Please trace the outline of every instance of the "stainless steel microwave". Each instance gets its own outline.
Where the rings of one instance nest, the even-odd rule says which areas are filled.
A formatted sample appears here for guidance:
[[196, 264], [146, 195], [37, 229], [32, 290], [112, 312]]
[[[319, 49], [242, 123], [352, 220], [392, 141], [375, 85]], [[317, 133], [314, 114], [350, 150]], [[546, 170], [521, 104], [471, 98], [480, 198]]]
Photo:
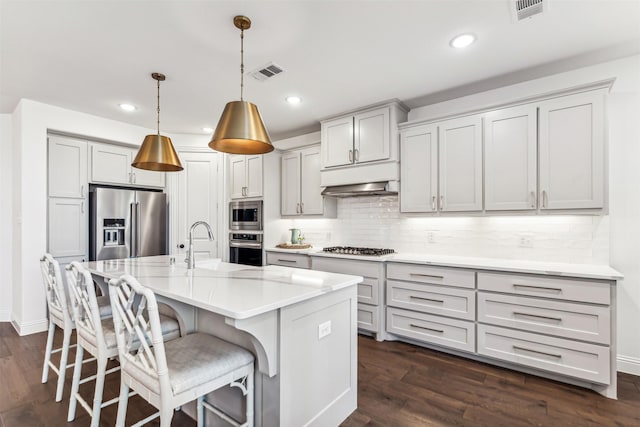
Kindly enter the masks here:
[[230, 230], [262, 230], [263, 222], [263, 201], [257, 201], [235, 201], [230, 203]]

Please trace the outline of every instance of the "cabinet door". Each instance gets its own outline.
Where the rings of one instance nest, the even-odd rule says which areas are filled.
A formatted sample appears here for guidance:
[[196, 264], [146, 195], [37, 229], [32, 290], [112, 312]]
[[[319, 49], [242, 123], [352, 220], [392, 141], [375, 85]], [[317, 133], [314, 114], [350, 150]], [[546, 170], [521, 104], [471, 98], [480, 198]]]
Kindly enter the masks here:
[[432, 212], [437, 210], [437, 175], [438, 171], [437, 156], [437, 126], [420, 126], [401, 132], [401, 170], [400, 193], [400, 207], [402, 212]]
[[353, 163], [353, 145], [354, 137], [353, 132], [354, 128], [353, 121], [353, 116], [350, 116], [323, 122], [321, 127], [322, 167], [325, 168], [335, 166], [347, 165]]
[[[165, 172], [153, 171], [136, 168], [131, 165], [132, 177], [132, 183], [141, 186], [165, 188]], [[130, 152], [133, 160], [137, 154], [137, 150], [135, 149]]]
[[49, 197], [84, 198], [88, 189], [87, 174], [87, 143], [84, 141], [52, 135], [48, 137], [48, 171]]
[[485, 210], [527, 210], [536, 208], [537, 180], [536, 170], [537, 166], [537, 130], [536, 109], [535, 105], [527, 105], [490, 112], [484, 115]]
[[[183, 243], [187, 249], [189, 243], [188, 232], [191, 225], [197, 221], [206, 221], [212, 228], [215, 234], [218, 216], [217, 210], [218, 194], [216, 183], [217, 163], [219, 154], [213, 152], [209, 153], [179, 153], [184, 170], [178, 173], [178, 192], [177, 196], [178, 208], [178, 220], [176, 225], [178, 229], [178, 245]], [[195, 257], [218, 258], [217, 243], [221, 236], [214, 235], [215, 241], [209, 241], [207, 230], [203, 227], [197, 227], [194, 231], [193, 240]]]
[[281, 215], [296, 215], [300, 213], [300, 151], [290, 151], [282, 154], [281, 159]]
[[440, 207], [442, 211], [471, 211], [482, 210], [482, 161], [481, 118], [479, 114], [439, 123], [439, 171]]
[[379, 160], [384, 160], [390, 157], [389, 107], [379, 109], [355, 115], [354, 120], [355, 133], [354, 144], [355, 149], [354, 156], [354, 161], [358, 163]]
[[539, 104], [539, 112], [540, 120], [539, 124], [540, 130], [539, 142], [540, 204], [542, 209], [602, 208], [604, 201], [604, 94], [600, 92], [590, 93], [589, 92], [549, 100]]
[[48, 233], [49, 238], [48, 247], [48, 251], [55, 257], [85, 257], [87, 252], [87, 235], [88, 231], [87, 212], [87, 204], [83, 199], [65, 198], [54, 198], [49, 198]]
[[320, 215], [324, 213], [324, 201], [321, 195], [320, 176], [320, 146], [315, 146], [301, 150], [301, 210], [302, 214], [315, 215]]
[[131, 149], [117, 146], [102, 144], [91, 144], [91, 181], [94, 182], [116, 184], [128, 184], [132, 183], [131, 163], [132, 161]]
[[245, 197], [246, 175], [246, 160], [244, 155], [233, 155], [229, 157], [230, 181], [230, 195], [231, 199], [241, 198]]
[[263, 194], [263, 172], [262, 168], [263, 164], [263, 159], [262, 155], [251, 155], [246, 157], [246, 186], [245, 195], [248, 197], [261, 197]]

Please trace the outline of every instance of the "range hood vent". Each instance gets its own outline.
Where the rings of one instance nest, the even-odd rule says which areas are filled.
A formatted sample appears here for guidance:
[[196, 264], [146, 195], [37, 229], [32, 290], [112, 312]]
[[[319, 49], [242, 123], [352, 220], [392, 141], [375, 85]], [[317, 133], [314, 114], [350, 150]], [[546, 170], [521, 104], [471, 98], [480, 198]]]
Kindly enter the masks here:
[[375, 196], [380, 195], [396, 195], [398, 192], [391, 189], [388, 181], [379, 182], [333, 186], [329, 186], [324, 189], [321, 194], [324, 196], [335, 197]]
[[548, 10], [549, 4], [549, 0], [511, 0], [511, 10], [512, 18], [513, 22], [517, 22], [526, 19], [531, 18], [532, 16], [540, 14]]

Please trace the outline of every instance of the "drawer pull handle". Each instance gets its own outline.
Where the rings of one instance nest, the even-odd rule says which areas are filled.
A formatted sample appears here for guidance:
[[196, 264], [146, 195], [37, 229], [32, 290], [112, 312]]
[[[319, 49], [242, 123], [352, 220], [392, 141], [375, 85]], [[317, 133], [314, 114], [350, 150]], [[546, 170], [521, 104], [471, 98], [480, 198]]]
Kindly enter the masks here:
[[513, 312], [514, 317], [515, 316], [521, 316], [534, 317], [544, 319], [553, 320], [558, 322], [562, 322], [562, 318], [557, 317], [553, 317], [540, 315], [527, 313], [521, 312]]
[[526, 348], [514, 345], [512, 346], [514, 350], [521, 350], [529, 352], [536, 353], [540, 354], [557, 358], [562, 358], [562, 355], [545, 352]]
[[527, 288], [536, 290], [549, 291], [558, 292], [562, 292], [562, 289], [560, 288], [547, 287], [531, 285], [515, 284], [514, 282], [513, 287], [516, 288]]
[[444, 300], [428, 298], [415, 296], [412, 295], [408, 297], [411, 299], [414, 299], [428, 301], [436, 302], [440, 303], [444, 303]]
[[295, 263], [298, 261], [294, 260], [282, 259], [278, 259], [279, 262], [284, 262]]
[[410, 273], [410, 276], [426, 277], [428, 278], [443, 279], [444, 277], [445, 276], [438, 275], [434, 275], [418, 273], [412, 273], [414, 272]]
[[414, 324], [410, 324], [410, 327], [426, 330], [435, 332], [440, 333], [444, 333], [444, 330], [431, 328], [418, 325]]

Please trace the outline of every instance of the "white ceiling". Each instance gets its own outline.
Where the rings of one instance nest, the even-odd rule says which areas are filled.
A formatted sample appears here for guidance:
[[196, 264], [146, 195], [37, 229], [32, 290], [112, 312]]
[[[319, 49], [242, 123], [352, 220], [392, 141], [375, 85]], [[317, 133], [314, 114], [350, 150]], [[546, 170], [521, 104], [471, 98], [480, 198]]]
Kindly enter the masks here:
[[[239, 31], [232, 24], [233, 15], [249, 15], [254, 25], [245, 34], [245, 71], [250, 71], [271, 61], [283, 67], [287, 73], [264, 83], [245, 77], [245, 99], [257, 104], [273, 139], [317, 128], [320, 118], [397, 97], [411, 108], [461, 93], [480, 90], [616, 57], [640, 52], [640, 0], [550, 0], [549, 12], [526, 21], [512, 23], [508, 0], [341, 1], [300, 0], [296, 1], [124, 1], [0, 0], [0, 113], [11, 113], [21, 97], [149, 128], [155, 128], [156, 86], [149, 73], [158, 72], [168, 75], [161, 87], [161, 131], [172, 133], [200, 133], [203, 126], [214, 127], [226, 102], [239, 99]], [[463, 51], [449, 48], [450, 38], [464, 32], [475, 32], [479, 41]], [[294, 108], [283, 101], [290, 93], [303, 97], [303, 103]], [[116, 106], [127, 101], [139, 107], [135, 113], [125, 113]]]

